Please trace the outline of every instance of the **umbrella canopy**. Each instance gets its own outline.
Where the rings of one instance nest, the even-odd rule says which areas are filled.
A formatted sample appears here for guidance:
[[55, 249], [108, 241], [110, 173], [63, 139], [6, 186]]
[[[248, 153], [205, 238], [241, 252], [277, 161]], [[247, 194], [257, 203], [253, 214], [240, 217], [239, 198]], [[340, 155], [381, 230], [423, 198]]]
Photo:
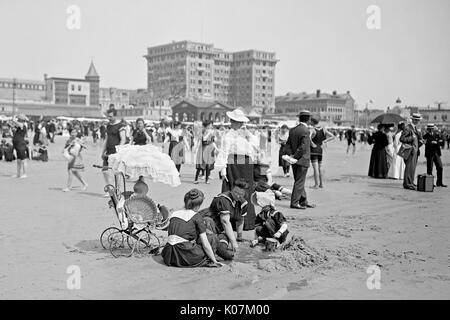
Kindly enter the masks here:
[[391, 113], [386, 113], [376, 117], [376, 118], [371, 121], [371, 123], [391, 124], [393, 123], [395, 124], [400, 122], [401, 121], [406, 121], [404, 118], [397, 114]]

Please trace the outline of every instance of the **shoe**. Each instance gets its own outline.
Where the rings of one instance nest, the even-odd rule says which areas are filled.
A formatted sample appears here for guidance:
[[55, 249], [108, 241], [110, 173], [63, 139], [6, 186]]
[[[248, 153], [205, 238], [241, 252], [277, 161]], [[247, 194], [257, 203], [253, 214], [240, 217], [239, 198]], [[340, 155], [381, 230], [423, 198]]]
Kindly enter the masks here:
[[81, 189], [82, 191], [86, 191], [88, 187], [87, 183], [86, 185], [84, 185]]
[[210, 182], [209, 181], [205, 181], [205, 184], [210, 184]]
[[413, 186], [404, 186], [405, 189], [411, 190], [415, 190], [417, 189]]
[[62, 191], [64, 192], [68, 192], [71, 190], [68, 188], [63, 188]]
[[251, 247], [253, 248], [258, 245], [258, 240], [256, 239], [254, 240], [252, 240], [250, 246]]
[[23, 178], [27, 178], [29, 177], [25, 174], [21, 176], [18, 178], [25, 179]]
[[195, 184], [196, 184], [200, 183], [197, 181], [192, 182]]
[[437, 185], [437, 187], [447, 187], [447, 185], [443, 184], [439, 184], [441, 185]]
[[307, 208], [314, 208], [317, 206], [315, 204], [309, 203], [304, 203], [306, 204], [301, 204], [301, 206], [303, 206]]
[[303, 206], [298, 204], [296, 205], [291, 205], [290, 208], [296, 209], [300, 209], [305, 210], [306, 208], [306, 206]]

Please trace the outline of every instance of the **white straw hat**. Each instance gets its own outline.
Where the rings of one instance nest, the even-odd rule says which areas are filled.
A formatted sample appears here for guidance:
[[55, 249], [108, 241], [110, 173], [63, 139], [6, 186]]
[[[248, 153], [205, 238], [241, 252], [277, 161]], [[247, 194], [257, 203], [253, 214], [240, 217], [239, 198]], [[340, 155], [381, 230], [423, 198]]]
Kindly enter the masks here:
[[249, 122], [249, 120], [245, 115], [243, 111], [239, 109], [235, 109], [235, 110], [227, 112], [226, 113], [227, 117], [237, 122]]

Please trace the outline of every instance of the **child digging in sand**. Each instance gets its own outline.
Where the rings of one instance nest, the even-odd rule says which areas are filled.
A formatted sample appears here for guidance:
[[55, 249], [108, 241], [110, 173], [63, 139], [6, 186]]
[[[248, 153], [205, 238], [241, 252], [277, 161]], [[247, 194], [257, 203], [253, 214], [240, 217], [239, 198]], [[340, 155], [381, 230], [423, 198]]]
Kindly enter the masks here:
[[287, 235], [289, 233], [286, 219], [283, 214], [275, 209], [275, 194], [269, 190], [266, 192], [254, 192], [251, 197], [251, 201], [254, 205], [262, 208], [260, 213], [256, 216], [255, 225], [255, 238], [252, 242], [251, 247], [255, 247], [259, 243], [264, 243], [267, 238], [275, 238], [278, 242], [277, 247], [286, 241]]

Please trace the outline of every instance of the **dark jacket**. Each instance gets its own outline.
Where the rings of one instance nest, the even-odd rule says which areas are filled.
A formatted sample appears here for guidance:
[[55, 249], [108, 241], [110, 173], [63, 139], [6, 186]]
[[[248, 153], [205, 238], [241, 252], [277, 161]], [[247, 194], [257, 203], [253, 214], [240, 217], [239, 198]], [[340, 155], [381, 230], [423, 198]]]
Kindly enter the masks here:
[[299, 161], [295, 164], [305, 167], [310, 167], [310, 131], [304, 124], [300, 124], [290, 130], [288, 139], [286, 143], [286, 153], [292, 155], [292, 157]]
[[400, 142], [411, 145], [416, 151], [418, 156], [420, 155], [420, 151], [419, 149], [423, 144], [422, 140], [422, 136], [419, 130], [415, 129], [414, 128], [411, 124], [408, 124], [402, 132], [401, 136], [400, 137]]
[[425, 141], [425, 157], [432, 157], [436, 155], [441, 157], [441, 149], [440, 145], [443, 139], [440, 134], [428, 132], [424, 134], [423, 138]]

